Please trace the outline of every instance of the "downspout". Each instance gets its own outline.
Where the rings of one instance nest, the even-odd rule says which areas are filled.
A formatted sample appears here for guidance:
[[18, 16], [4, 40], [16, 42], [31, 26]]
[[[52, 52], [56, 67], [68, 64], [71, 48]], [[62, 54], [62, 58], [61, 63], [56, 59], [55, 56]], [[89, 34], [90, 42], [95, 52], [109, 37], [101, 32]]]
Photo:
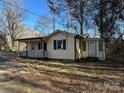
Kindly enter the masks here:
[[81, 37], [80, 39], [80, 46], [81, 58], [79, 59], [82, 59], [82, 54], [83, 56], [82, 51], [83, 53], [82, 49], [83, 43], [82, 44], [83, 41]]
[[106, 57], [107, 53], [106, 55], [107, 51], [105, 39], [104, 41], [103, 39], [104, 43], [104, 53], [105, 51], [104, 56], [104, 57], [106, 61]]
[[89, 39], [87, 39], [88, 47], [88, 58], [89, 56]]
[[26, 44], [26, 57], [28, 57], [28, 41]]
[[74, 57], [76, 63], [76, 36], [74, 36]]
[[[67, 52], [66, 55], [67, 53], [67, 58], [65, 59], [68, 59], [68, 36], [66, 32], [66, 48]], [[67, 31], [68, 31], [68, 30], [67, 29]]]
[[44, 51], [45, 53], [44, 49], [45, 51], [44, 45], [44, 41], [43, 43], [41, 39], [42, 46], [43, 54], [42, 56], [44, 60], [44, 53], [45, 55]]
[[[38, 47], [39, 42], [37, 38], [37, 52], [38, 51], [41, 51], [38, 49]], [[37, 53], [38, 56], [35, 58], [39, 58], [39, 54], [38, 52]]]
[[18, 57], [20, 57], [20, 41], [18, 41]]
[[95, 40], [95, 57], [97, 57], [97, 51], [96, 44], [97, 40]]

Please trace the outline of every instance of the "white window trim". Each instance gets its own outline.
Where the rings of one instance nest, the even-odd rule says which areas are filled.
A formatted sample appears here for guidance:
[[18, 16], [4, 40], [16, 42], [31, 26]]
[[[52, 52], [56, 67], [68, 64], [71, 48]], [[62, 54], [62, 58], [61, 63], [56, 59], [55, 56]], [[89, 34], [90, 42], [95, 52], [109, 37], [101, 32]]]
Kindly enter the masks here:
[[[66, 40], [66, 39], [56, 40], [56, 44], [55, 45], [56, 45], [56, 50], [64, 50], [63, 48], [63, 44], [64, 44], [63, 40]], [[60, 48], [58, 48], [58, 41], [62, 41], [62, 44], [61, 44], [61, 49]], [[67, 50], [65, 49], [65, 50]]]

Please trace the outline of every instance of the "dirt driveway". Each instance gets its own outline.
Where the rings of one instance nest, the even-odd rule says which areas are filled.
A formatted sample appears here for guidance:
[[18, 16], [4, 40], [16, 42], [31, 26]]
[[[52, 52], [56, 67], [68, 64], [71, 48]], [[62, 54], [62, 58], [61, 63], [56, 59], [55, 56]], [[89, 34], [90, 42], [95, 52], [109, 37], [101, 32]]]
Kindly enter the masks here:
[[56, 61], [44, 61], [38, 60], [24, 59], [18, 58], [15, 54], [4, 52], [0, 52], [0, 93], [124, 93], [124, 64], [115, 64], [99, 62], [82, 62], [80, 63]]

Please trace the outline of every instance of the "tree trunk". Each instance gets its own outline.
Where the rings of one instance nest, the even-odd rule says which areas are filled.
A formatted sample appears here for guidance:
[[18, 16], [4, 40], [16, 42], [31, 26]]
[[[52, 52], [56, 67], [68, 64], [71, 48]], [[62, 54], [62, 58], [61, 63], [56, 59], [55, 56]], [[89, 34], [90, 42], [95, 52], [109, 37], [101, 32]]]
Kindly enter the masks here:
[[81, 23], [80, 34], [83, 35], [83, 23]]

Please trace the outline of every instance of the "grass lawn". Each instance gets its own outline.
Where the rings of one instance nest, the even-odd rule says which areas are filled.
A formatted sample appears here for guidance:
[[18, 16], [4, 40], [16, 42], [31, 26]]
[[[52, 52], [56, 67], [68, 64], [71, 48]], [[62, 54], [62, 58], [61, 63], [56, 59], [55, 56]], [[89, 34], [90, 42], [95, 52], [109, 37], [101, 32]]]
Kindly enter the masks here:
[[0, 93], [124, 93], [124, 64], [115, 64], [99, 62], [80, 62], [80, 63], [56, 61], [49, 61], [33, 60], [27, 59], [14, 58], [2, 61], [1, 60], [0, 67]]

